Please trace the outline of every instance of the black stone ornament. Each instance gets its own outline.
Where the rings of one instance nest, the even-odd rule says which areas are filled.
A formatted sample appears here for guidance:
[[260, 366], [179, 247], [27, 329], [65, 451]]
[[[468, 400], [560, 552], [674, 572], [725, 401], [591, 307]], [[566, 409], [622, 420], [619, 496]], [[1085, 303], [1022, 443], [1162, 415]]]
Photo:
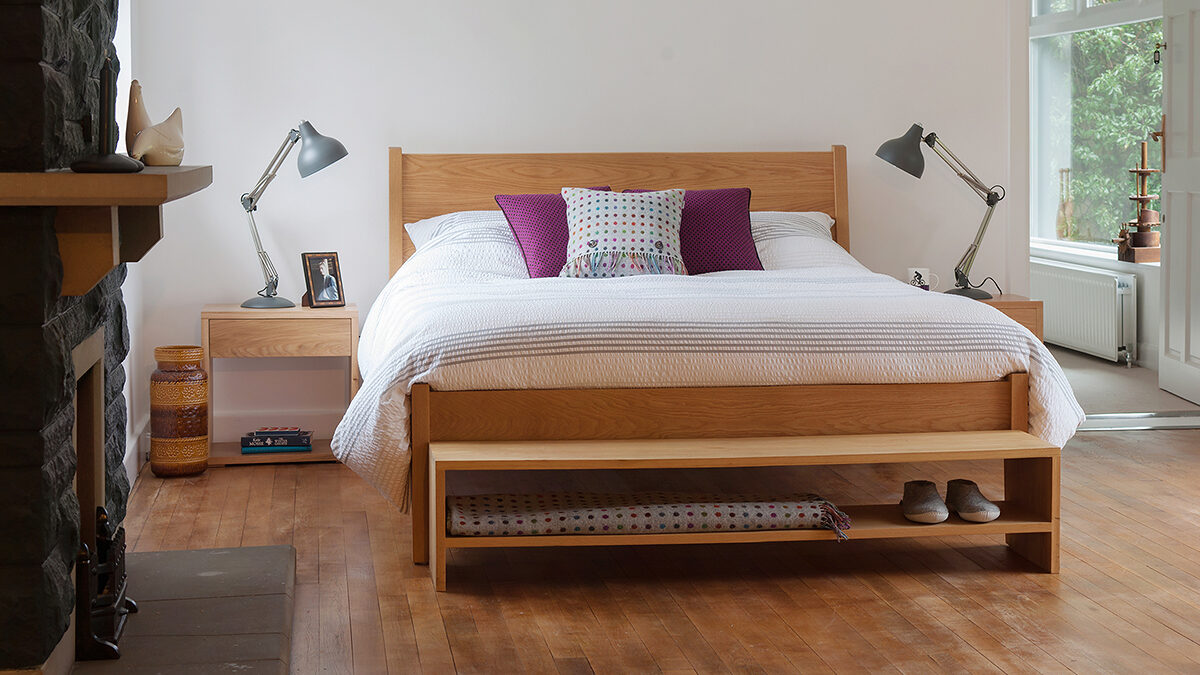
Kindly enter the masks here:
[[82, 159], [71, 164], [71, 170], [78, 173], [134, 173], [144, 170], [144, 164], [140, 161], [124, 155], [115, 154], [117, 135], [115, 120], [115, 84], [116, 74], [113, 69], [111, 56], [106, 56], [101, 71], [101, 95], [99, 131], [99, 154]]

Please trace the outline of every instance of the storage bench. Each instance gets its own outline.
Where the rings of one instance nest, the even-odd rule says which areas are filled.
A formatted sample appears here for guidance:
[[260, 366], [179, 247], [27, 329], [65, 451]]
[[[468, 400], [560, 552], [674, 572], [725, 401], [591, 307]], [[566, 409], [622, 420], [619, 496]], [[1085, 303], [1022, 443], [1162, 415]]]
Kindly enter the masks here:
[[837, 504], [852, 520], [849, 540], [978, 534], [1004, 534], [1009, 547], [1047, 572], [1057, 573], [1059, 565], [1059, 529], [1060, 449], [1021, 430], [754, 438], [554, 441], [435, 441], [429, 443], [429, 563], [436, 590], [446, 589], [446, 553], [450, 548], [499, 547], [594, 546], [832, 540], [838, 534], [826, 529], [783, 529], [625, 534], [569, 534], [490, 536], [449, 536], [447, 525], [447, 473], [452, 471], [716, 468], [892, 463], [1004, 459], [1005, 500], [999, 502], [1001, 518], [988, 523], [969, 523], [952, 516], [946, 523], [930, 525], [912, 523], [904, 519], [898, 504]]

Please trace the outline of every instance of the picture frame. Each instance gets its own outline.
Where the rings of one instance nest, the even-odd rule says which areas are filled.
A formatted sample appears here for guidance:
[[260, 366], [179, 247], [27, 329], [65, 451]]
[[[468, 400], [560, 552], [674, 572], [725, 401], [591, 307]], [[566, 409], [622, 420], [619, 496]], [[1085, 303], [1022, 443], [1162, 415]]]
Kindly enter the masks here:
[[307, 292], [306, 298], [310, 302], [304, 303], [314, 307], [338, 307], [345, 306], [345, 291], [340, 271], [340, 264], [337, 252], [305, 252], [301, 254]]

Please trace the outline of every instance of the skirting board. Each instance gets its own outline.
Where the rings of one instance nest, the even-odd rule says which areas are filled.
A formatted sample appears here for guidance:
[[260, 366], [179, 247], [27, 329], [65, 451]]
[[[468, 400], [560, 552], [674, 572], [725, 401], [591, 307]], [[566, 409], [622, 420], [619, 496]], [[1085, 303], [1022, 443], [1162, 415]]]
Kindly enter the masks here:
[[1137, 366], [1158, 372], [1158, 356], [1159, 352], [1157, 343], [1153, 344], [1138, 342], [1138, 357]]
[[147, 421], [136, 434], [127, 439], [127, 445], [123, 463], [130, 486], [134, 485], [136, 477], [144, 466], [149, 461], [150, 445], [150, 439], [149, 422]]

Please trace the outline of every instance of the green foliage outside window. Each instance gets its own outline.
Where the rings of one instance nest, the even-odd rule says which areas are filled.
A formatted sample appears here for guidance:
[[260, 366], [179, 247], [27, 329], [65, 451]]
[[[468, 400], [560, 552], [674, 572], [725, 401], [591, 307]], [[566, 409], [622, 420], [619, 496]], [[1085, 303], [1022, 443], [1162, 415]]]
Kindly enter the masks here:
[[[1070, 50], [1072, 90], [1070, 111], [1071, 145], [1070, 185], [1060, 189], [1057, 233], [1058, 239], [1109, 243], [1123, 222], [1135, 217], [1135, 207], [1128, 197], [1136, 191], [1134, 177], [1128, 172], [1140, 162], [1140, 143], [1159, 127], [1162, 110], [1162, 70], [1152, 59], [1155, 42], [1162, 42], [1162, 21], [1155, 20], [1074, 33], [1055, 42], [1057, 47]], [[1160, 167], [1160, 145], [1150, 142], [1150, 167]], [[1161, 183], [1157, 174], [1150, 179], [1150, 193], [1157, 194]]]

